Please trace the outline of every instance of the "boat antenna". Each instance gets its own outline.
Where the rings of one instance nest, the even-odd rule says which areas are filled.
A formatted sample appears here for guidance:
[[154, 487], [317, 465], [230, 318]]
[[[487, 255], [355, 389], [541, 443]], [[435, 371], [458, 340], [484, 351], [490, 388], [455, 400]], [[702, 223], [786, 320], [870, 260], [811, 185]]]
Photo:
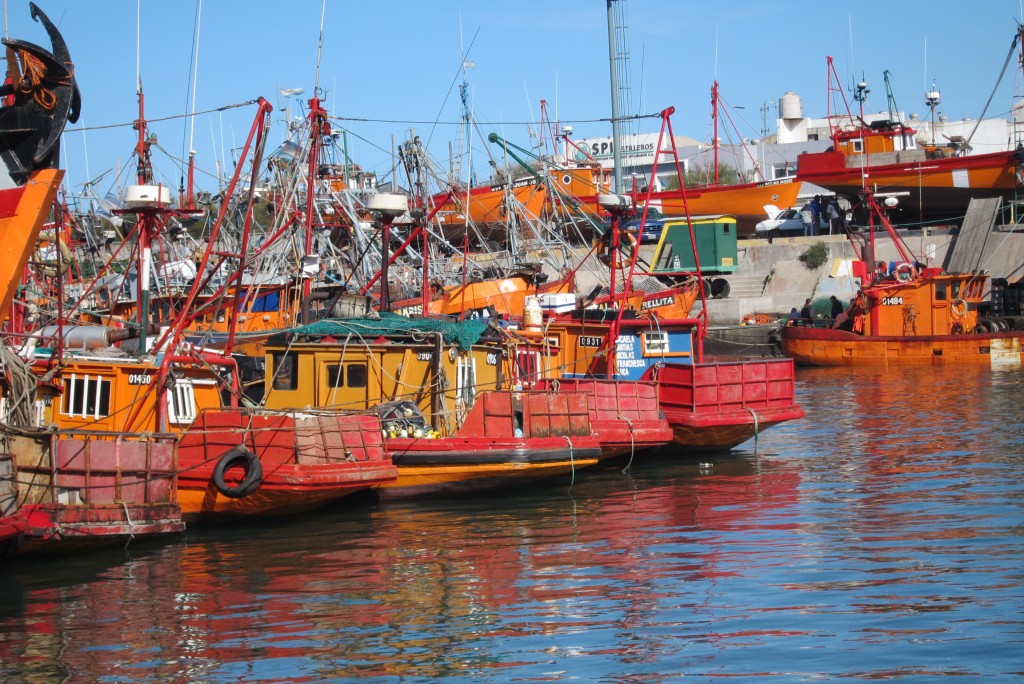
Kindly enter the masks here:
[[319, 87], [319, 80], [324, 32], [324, 28], [326, 9], [326, 0], [323, 0], [318, 42], [314, 86], [314, 95], [315, 97]]
[[[202, 0], [197, 0], [194, 28], [193, 47], [191, 58], [192, 78], [188, 87], [191, 91], [191, 103], [189, 121], [188, 152], [188, 184], [186, 196], [186, 186], [184, 172], [180, 178], [179, 187], [180, 204], [192, 208], [195, 153], [194, 143], [198, 69], [199, 40], [200, 36], [202, 5]], [[182, 159], [186, 157], [184, 148], [185, 142], [183, 137]]]
[[141, 16], [141, 0], [137, 0], [136, 36], [136, 69], [137, 91], [137, 95], [142, 93], [141, 74]]

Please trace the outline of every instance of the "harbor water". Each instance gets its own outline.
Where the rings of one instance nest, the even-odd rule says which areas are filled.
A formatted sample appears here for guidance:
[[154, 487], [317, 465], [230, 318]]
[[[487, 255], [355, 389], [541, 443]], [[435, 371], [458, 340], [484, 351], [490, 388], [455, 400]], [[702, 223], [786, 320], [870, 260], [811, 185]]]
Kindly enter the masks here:
[[166, 543], [142, 543], [59, 559], [21, 559], [0, 568], [0, 682], [275, 682], [580, 681], [584, 682], [825, 681], [977, 682], [1024, 681], [1024, 371], [949, 367], [910, 369], [800, 369], [797, 392], [807, 418], [771, 429], [726, 456], [684, 458], [669, 452], [635, 457], [631, 466], [582, 471], [541, 488], [474, 499], [392, 503], [354, 502], [289, 521], [190, 531]]

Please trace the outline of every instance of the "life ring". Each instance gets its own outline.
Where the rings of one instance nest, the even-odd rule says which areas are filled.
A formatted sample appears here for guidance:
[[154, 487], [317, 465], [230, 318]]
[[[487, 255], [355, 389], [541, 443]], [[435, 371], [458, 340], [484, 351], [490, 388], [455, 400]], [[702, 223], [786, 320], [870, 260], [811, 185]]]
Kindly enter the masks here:
[[961, 298], [956, 298], [951, 304], [949, 309], [951, 314], [957, 318], [963, 318], [967, 312], [967, 303]]
[[914, 266], [906, 262], [898, 264], [894, 270], [895, 276], [899, 281], [909, 281], [913, 279], [915, 271]]
[[[256, 491], [262, 483], [262, 466], [260, 461], [253, 453], [242, 447], [237, 447], [225, 453], [218, 462], [214, 470], [213, 477], [214, 485], [220, 493], [229, 498], [236, 499], [244, 497]], [[225, 475], [228, 470], [239, 466], [244, 467], [245, 475], [241, 482], [235, 485], [228, 485], [225, 479]]]
[[[606, 234], [602, 236], [599, 242], [597, 253], [597, 257], [601, 262], [607, 266], [611, 266], [612, 261], [611, 256], [612, 231], [610, 229]], [[636, 238], [632, 233], [620, 231], [620, 250], [629, 250], [630, 255], [636, 247], [637, 243]]]
[[98, 307], [102, 309], [111, 308], [113, 303], [110, 289], [106, 286], [100, 286], [96, 291]]

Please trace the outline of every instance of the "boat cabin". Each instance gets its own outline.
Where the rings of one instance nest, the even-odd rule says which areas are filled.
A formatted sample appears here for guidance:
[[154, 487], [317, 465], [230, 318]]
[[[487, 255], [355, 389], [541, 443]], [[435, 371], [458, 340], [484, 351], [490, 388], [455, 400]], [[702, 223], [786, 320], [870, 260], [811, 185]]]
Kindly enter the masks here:
[[[627, 311], [619, 322], [613, 354], [609, 354], [608, 338], [612, 329], [611, 323], [618, 312], [614, 310], [586, 309], [577, 310], [566, 316], [553, 316], [546, 321], [543, 332], [539, 335], [527, 332], [525, 338], [531, 343], [522, 345], [516, 350], [515, 379], [526, 387], [531, 386], [531, 372], [546, 379], [595, 377], [639, 381], [650, 368], [663, 363], [694, 364], [696, 321], [688, 319], [677, 321], [653, 320], [638, 317], [635, 312]], [[614, 356], [613, 371], [609, 372], [609, 356]]]
[[[201, 410], [222, 407], [221, 384], [215, 372], [205, 367], [189, 364], [173, 365], [167, 380], [168, 390], [162, 397], [157, 390], [159, 366], [151, 361], [132, 358], [114, 358], [85, 355], [63, 358], [61, 371], [55, 385], [41, 385], [36, 406], [38, 424], [52, 423], [62, 430], [87, 430], [114, 435], [132, 432], [179, 432], [187, 429]], [[48, 364], [46, 359], [40, 358], [32, 370], [40, 375], [45, 374]], [[158, 418], [166, 424], [158, 426]]]
[[335, 410], [378, 410], [383, 417], [415, 418], [421, 430], [431, 430], [434, 436], [448, 436], [456, 432], [481, 392], [505, 388], [509, 370], [501, 345], [485, 340], [462, 346], [446, 339], [442, 331], [399, 332], [363, 327], [360, 335], [357, 319], [337, 322], [337, 329], [326, 330], [327, 321], [318, 324], [325, 334], [279, 337], [266, 342], [266, 370], [264, 407], [277, 410], [313, 408]]
[[878, 280], [865, 290], [869, 324], [868, 333], [874, 336], [922, 336], [959, 334], [973, 331], [978, 322], [978, 306], [981, 302], [988, 276], [967, 274], [942, 274], [940, 269], [926, 269], [922, 276], [915, 278], [901, 275], [907, 272], [898, 268], [888, 279]]

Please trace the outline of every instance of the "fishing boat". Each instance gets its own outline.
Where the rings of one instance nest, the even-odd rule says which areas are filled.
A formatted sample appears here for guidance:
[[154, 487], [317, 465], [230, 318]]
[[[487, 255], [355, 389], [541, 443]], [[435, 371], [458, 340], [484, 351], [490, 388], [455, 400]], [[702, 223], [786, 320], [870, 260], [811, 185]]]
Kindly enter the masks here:
[[[4, 477], [0, 541], [20, 553], [46, 548], [67, 548], [141, 536], [181, 531], [183, 526], [171, 485], [176, 467], [174, 440], [155, 433], [138, 440], [128, 435], [111, 435], [103, 442], [75, 432], [40, 429], [35, 419], [42, 410], [43, 399], [36, 400], [37, 381], [19, 355], [4, 343], [2, 393], [3, 438], [0, 444], [0, 471]], [[0, 192], [0, 229], [4, 237], [0, 262], [4, 316], [10, 311], [14, 295], [64, 174], [57, 166], [61, 135], [67, 122], [76, 122], [81, 103], [67, 46], [58, 30], [41, 10], [30, 2], [31, 16], [42, 24], [50, 40], [53, 52], [23, 40], [3, 39], [8, 49], [8, 79], [2, 90], [3, 106], [0, 110], [0, 151], [5, 173]]]
[[[795, 400], [794, 365], [790, 359], [716, 359], [704, 356], [703, 341], [707, 331], [706, 298], [692, 218], [687, 216], [690, 235], [690, 254], [694, 256], [694, 285], [703, 305], [696, 317], [661, 318], [654, 308], [628, 309], [622, 297], [605, 308], [577, 309], [570, 312], [550, 314], [533, 328], [539, 344], [551, 349], [551, 360], [542, 375], [567, 379], [604, 378], [626, 382], [647, 381], [655, 383], [660, 408], [672, 428], [676, 448], [695, 452], [728, 450], [755, 436], [763, 429], [805, 415]], [[612, 292], [617, 293], [615, 274], [625, 268], [624, 292], [628, 292], [638, 257], [637, 250], [630, 250], [630, 263], [619, 266], [622, 219], [634, 216], [635, 207], [644, 206], [639, 225], [646, 225], [648, 201], [629, 196], [611, 195], [601, 198], [602, 206], [612, 214], [611, 238]], [[656, 162], [664, 139], [672, 140], [670, 116], [673, 108], [664, 109]], [[672, 157], [682, 185], [681, 166], [673, 148], [664, 152]], [[530, 337], [526, 324], [523, 332]]]
[[[172, 501], [186, 523], [285, 515], [305, 511], [396, 477], [383, 442], [378, 416], [343, 411], [327, 416], [304, 413], [279, 414], [243, 406], [238, 364], [232, 353], [233, 330], [244, 311], [231, 298], [246, 291], [241, 282], [251, 213], [246, 213], [232, 251], [218, 241], [247, 159], [260, 169], [271, 106], [260, 98], [254, 121], [208, 237], [209, 248], [200, 255], [190, 287], [166, 301], [174, 306], [154, 307], [149, 288], [155, 280], [149, 258], [167, 236], [170, 219], [186, 211], [170, 205], [168, 190], [152, 182], [146, 126], [140, 93], [138, 176], [128, 190], [122, 212], [135, 220], [126, 244], [136, 276], [134, 319], [115, 332], [106, 326], [73, 326], [69, 314], [35, 333], [38, 339], [52, 341], [52, 352], [36, 349], [33, 370], [51, 396], [44, 404], [41, 424], [88, 436], [93, 451], [118, 442], [118, 436], [169, 435], [174, 449], [173, 476], [160, 475], [172, 484]], [[227, 340], [217, 349], [198, 348], [184, 340], [184, 330], [219, 304], [227, 321]], [[251, 177], [248, 197], [254, 196]]]
[[[871, 190], [866, 190], [864, 199], [871, 218], [868, 236], [850, 233], [856, 248], [867, 260], [854, 262], [854, 271], [861, 279], [860, 291], [840, 320], [827, 320], [824, 325], [783, 327], [781, 333], [782, 352], [802, 365], [831, 366], [937, 364], [1020, 365], [1024, 323], [1015, 317], [985, 316], [983, 298], [990, 283], [985, 272], [948, 273], [937, 267], [923, 267], [898, 234]], [[875, 225], [880, 225], [896, 245], [902, 260], [891, 270], [873, 267]]]
[[[809, 182], [856, 201], [867, 186], [877, 194], [901, 193], [908, 211], [918, 208], [921, 220], [959, 219], [964, 216], [970, 199], [991, 197], [1014, 198], [1020, 191], [1024, 177], [1024, 149], [1016, 149], [980, 154], [967, 154], [967, 143], [942, 147], [934, 145], [919, 145], [916, 130], [900, 120], [898, 113], [890, 110], [888, 119], [865, 122], [863, 112], [858, 116], [852, 115], [846, 102], [846, 112], [829, 116], [832, 145], [827, 151], [799, 154], [797, 162], [797, 180]], [[833, 62], [828, 58], [830, 88], [842, 93]], [[864, 95], [854, 95], [863, 108]], [[1019, 32], [1010, 51], [1016, 50]]]
[[602, 456], [601, 444], [591, 420], [585, 393], [532, 390], [511, 384], [512, 375], [500, 337], [485, 336], [490, 324], [481, 320], [458, 321], [414, 319], [383, 312], [372, 317], [320, 321], [267, 341], [265, 407], [279, 411], [304, 410], [371, 410], [380, 415], [388, 451], [399, 472], [396, 481], [376, 486], [382, 498], [476, 494], [561, 477], [570, 482], [576, 471], [596, 464]]

